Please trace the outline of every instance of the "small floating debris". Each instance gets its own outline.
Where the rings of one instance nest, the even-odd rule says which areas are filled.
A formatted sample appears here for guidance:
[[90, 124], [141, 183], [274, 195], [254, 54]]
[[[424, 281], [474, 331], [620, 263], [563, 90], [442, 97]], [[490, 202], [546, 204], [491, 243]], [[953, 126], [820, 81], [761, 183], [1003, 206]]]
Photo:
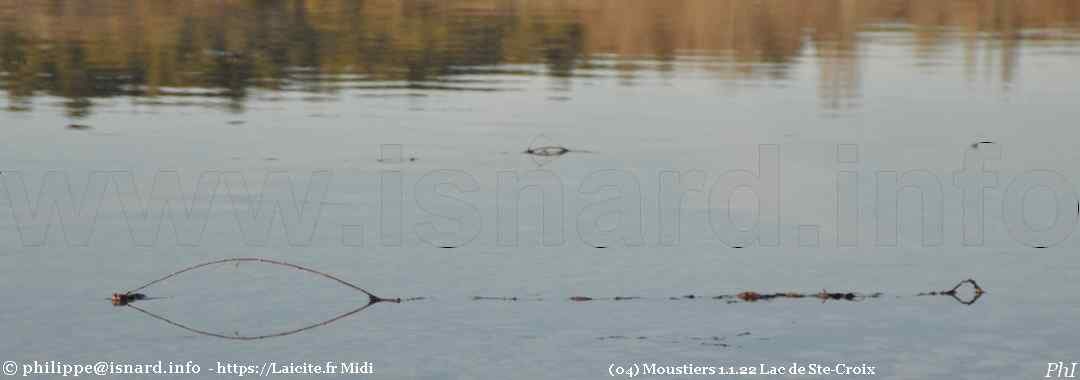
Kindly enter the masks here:
[[519, 299], [516, 297], [489, 297], [479, 296], [475, 296], [474, 295], [473, 300], [490, 300], [511, 301], [516, 301]]
[[529, 148], [522, 152], [526, 154], [545, 157], [560, 156], [571, 152], [571, 150], [567, 148], [560, 146], [540, 146], [542, 147]]
[[849, 292], [845, 293], [831, 293], [823, 289], [821, 292], [816, 295], [817, 298], [823, 300], [854, 300], [858, 297], [863, 297], [854, 293]]
[[147, 298], [144, 294], [140, 293], [113, 293], [111, 301], [114, 306], [124, 306], [129, 304], [138, 300], [142, 300]]
[[531, 140], [527, 148], [522, 153], [530, 156], [536, 164], [542, 166], [559, 157], [569, 153], [592, 153], [594, 152], [584, 150], [572, 149], [559, 145], [553, 143], [550, 139], [543, 135], [538, 135]]
[[392, 159], [376, 159], [377, 162], [382, 163], [387, 163], [410, 162], [414, 162], [418, 161], [418, 157], [408, 157], [408, 158], [400, 160]]
[[[724, 348], [733, 347], [734, 343], [729, 343], [728, 337], [724, 336], [643, 336], [609, 335], [594, 338], [599, 341], [619, 341], [623, 342], [634, 341], [651, 341], [659, 343], [684, 344], [696, 344], [702, 346], [708, 346]], [[744, 332], [734, 336], [732, 340], [738, 340], [743, 341], [750, 338], [738, 338], [749, 336], [750, 332]], [[762, 337], [757, 340], [767, 340], [770, 338]]]
[[742, 292], [737, 295], [739, 299], [747, 302], [751, 302], [758, 301], [764, 297], [759, 293], [750, 291], [745, 291], [747, 292]]
[[475, 301], [489, 300], [496, 301], [543, 301], [543, 298], [532, 298], [510, 297], [495, 297], [479, 296], [475, 296], [471, 298]]
[[571, 153], [594, 153], [596, 152], [585, 150], [574, 150], [561, 146], [540, 146], [538, 147], [532, 147], [528, 148], [522, 152], [524, 154], [542, 157], [556, 157]]
[[617, 340], [628, 339], [630, 338], [625, 336], [619, 335], [612, 335], [610, 336], [598, 337], [597, 340]]
[[580, 296], [569, 297], [570, 301], [578, 302], [599, 301], [623, 301], [643, 299], [643, 297], [633, 296], [620, 296], [603, 298]]

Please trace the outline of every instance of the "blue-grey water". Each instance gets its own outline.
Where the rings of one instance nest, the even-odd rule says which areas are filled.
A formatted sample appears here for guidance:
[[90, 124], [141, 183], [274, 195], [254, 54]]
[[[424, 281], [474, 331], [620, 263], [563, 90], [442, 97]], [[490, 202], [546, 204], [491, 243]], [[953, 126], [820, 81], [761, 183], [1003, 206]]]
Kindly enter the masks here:
[[[194, 362], [210, 377], [217, 364], [373, 362], [377, 378], [462, 379], [606, 378], [611, 364], [731, 366], [866, 363], [882, 378], [1036, 378], [1046, 375], [1049, 362], [1080, 362], [1080, 332], [1071, 324], [1080, 311], [1076, 194], [1080, 85], [1080, 9], [1071, 1], [612, 1], [554, 2], [416, 1], [129, 2], [0, 1], [0, 126], [0, 179], [0, 282], [7, 295], [0, 309], [0, 361], [123, 362]], [[383, 297], [426, 297], [417, 301], [377, 304], [354, 316], [298, 334], [249, 342], [196, 335], [105, 299], [187, 266], [227, 257], [263, 257], [296, 263], [337, 276]], [[152, 299], [135, 304], [186, 325], [222, 334], [259, 335], [313, 324], [365, 304], [366, 296], [320, 276], [246, 262], [194, 271], [144, 290]], [[700, 297], [751, 291], [816, 293], [821, 290], [885, 294], [858, 302], [797, 299], [731, 303]], [[916, 293], [946, 289], [970, 277], [988, 291], [972, 305]], [[533, 157], [521, 151], [543, 145], [564, 145], [572, 152], [558, 157]], [[640, 300], [571, 302], [572, 297], [637, 296]], [[517, 302], [472, 300], [474, 296], [521, 297]], [[968, 195], [961, 190], [975, 179], [986, 180]]]

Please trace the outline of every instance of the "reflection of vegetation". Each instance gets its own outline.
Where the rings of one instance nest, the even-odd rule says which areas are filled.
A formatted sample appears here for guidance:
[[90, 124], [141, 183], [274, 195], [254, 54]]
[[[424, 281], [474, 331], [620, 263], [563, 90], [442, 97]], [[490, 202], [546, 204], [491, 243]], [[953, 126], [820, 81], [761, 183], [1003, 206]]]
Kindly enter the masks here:
[[[522, 72], [491, 69], [496, 64], [542, 64], [549, 76], [571, 78], [584, 68], [610, 68], [629, 84], [639, 70], [671, 71], [677, 54], [710, 54], [731, 64], [708, 66], [722, 77], [782, 78], [810, 42], [821, 62], [822, 96], [831, 104], [857, 96], [857, 33], [894, 27], [911, 33], [915, 58], [930, 62], [949, 36], [966, 36], [966, 65], [976, 66], [977, 47], [996, 52], [1003, 82], [1011, 81], [1020, 42], [1045, 43], [1073, 41], [1080, 10], [1073, 0], [805, 0], [594, 0], [562, 1], [457, 0], [443, 1], [403, 0], [191, 0], [187, 1], [55, 0], [0, 0], [0, 70], [10, 109], [27, 109], [34, 94], [61, 95], [73, 117], [88, 113], [93, 99], [120, 95], [220, 97], [237, 110], [253, 88], [328, 92], [342, 86], [340, 74], [353, 74], [364, 80], [405, 81], [407, 86], [426, 86], [459, 73]], [[639, 64], [623, 59], [608, 61], [611, 56], [650, 59], [656, 64]], [[987, 33], [994, 37], [988, 45], [978, 43]], [[1044, 31], [1034, 35], [1024, 30]]]

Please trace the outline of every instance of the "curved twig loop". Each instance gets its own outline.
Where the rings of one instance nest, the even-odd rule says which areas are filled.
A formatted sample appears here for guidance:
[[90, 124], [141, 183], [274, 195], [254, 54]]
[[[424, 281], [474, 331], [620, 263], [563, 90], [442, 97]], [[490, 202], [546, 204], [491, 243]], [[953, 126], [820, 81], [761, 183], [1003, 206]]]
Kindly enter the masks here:
[[[285, 336], [324, 326], [360, 312], [377, 303], [384, 302], [390, 302], [397, 303], [401, 302], [400, 298], [381, 298], [366, 290], [333, 275], [298, 265], [277, 260], [261, 258], [227, 258], [198, 264], [176, 271], [165, 276], [123, 293], [113, 294], [113, 304], [119, 306], [126, 306], [166, 323], [197, 334], [232, 340], [253, 340]], [[343, 285], [366, 294], [369, 298], [368, 302], [363, 306], [341, 314], [327, 320], [295, 329], [281, 332], [255, 336], [229, 335], [197, 329], [172, 320], [139, 307], [132, 304], [135, 300], [145, 299], [145, 296], [137, 292], [159, 283], [187, 272], [208, 266], [232, 262], [257, 262], [282, 266], [315, 274], [332, 280]]]

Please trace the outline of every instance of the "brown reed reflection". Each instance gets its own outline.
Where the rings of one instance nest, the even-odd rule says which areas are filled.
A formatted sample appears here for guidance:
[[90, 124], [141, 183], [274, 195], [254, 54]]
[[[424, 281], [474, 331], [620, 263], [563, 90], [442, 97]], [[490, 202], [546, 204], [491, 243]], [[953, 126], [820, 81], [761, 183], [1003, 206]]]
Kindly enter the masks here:
[[[576, 77], [611, 76], [630, 86], [642, 72], [676, 73], [682, 70], [704, 70], [723, 84], [748, 79], [766, 81], [785, 80], [808, 53], [816, 62], [823, 108], [843, 109], [857, 104], [861, 82], [875, 80], [860, 76], [860, 49], [885, 37], [901, 40], [920, 63], [931, 65], [940, 60], [945, 45], [960, 44], [970, 80], [982, 80], [972, 73], [979, 67], [992, 66], [1003, 86], [1014, 81], [1020, 46], [1073, 46], [1077, 43], [1080, 6], [1075, 0], [587, 0], [566, 1], [462, 0], [434, 1], [408, 0], [200, 0], [178, 1], [156, 0], [0, 0], [0, 79], [11, 110], [29, 110], [36, 95], [60, 96], [70, 117], [86, 116], [97, 99], [123, 97], [186, 99], [240, 111], [253, 89], [325, 93], [370, 86], [358, 82], [401, 81], [386, 87], [428, 91], [496, 91], [508, 89], [504, 76], [541, 75], [552, 77], [565, 90]], [[492, 79], [454, 81], [463, 74]]]

